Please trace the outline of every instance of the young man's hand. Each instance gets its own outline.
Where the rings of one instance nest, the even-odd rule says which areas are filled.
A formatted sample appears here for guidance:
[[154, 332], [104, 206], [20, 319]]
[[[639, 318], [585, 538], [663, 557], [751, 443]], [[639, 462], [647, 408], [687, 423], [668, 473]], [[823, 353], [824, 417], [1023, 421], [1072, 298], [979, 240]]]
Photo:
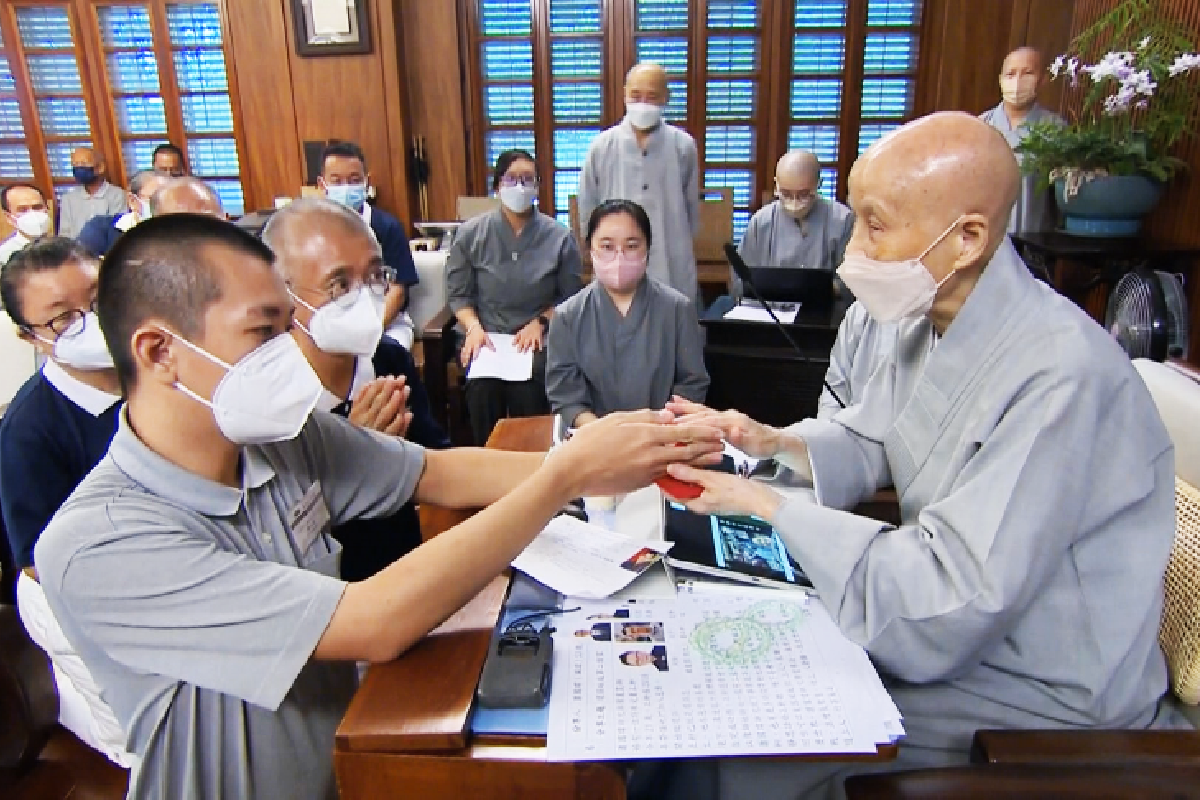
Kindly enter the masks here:
[[664, 411], [615, 412], [576, 430], [573, 436], [549, 456], [546, 466], [557, 470], [571, 488], [572, 496], [600, 496], [622, 494], [642, 488], [666, 474], [669, 465], [679, 463], [700, 465], [718, 463], [723, 449], [722, 432], [716, 426], [700, 424], [672, 424], [673, 415]]

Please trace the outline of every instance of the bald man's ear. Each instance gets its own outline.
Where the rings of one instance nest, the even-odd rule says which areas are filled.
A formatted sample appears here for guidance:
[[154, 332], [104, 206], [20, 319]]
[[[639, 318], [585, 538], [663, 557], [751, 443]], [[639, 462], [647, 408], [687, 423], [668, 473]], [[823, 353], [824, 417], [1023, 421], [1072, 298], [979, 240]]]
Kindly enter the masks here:
[[174, 386], [177, 381], [177, 368], [175, 348], [177, 344], [172, 336], [163, 332], [155, 325], [147, 324], [138, 327], [132, 334], [130, 344], [133, 359], [136, 364], [139, 380], [151, 380], [165, 386]]
[[953, 270], [965, 269], [981, 263], [988, 254], [991, 234], [991, 225], [987, 217], [981, 214], [969, 214], [964, 216], [961, 226], [961, 239], [962, 245], [959, 253], [953, 264]]

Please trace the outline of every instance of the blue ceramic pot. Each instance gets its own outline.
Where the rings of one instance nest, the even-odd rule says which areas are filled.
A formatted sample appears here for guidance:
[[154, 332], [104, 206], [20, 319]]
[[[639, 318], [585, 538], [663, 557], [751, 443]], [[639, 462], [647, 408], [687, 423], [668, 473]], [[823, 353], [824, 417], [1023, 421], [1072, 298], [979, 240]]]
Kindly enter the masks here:
[[1143, 218], [1155, 208], [1165, 185], [1152, 179], [1140, 176], [1107, 176], [1094, 179], [1083, 184], [1077, 194], [1068, 200], [1065, 196], [1065, 180], [1060, 178], [1054, 184], [1056, 201], [1064, 216], [1064, 231], [1071, 235], [1095, 237], [1130, 237], [1138, 234]]

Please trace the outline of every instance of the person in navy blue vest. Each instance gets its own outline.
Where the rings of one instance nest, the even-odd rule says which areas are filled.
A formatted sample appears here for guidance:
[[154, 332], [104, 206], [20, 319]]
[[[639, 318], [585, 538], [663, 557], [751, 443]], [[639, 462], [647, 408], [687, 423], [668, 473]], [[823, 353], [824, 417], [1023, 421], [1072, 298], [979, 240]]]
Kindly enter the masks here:
[[324, 149], [321, 160], [322, 168], [317, 185], [326, 197], [358, 213], [370, 227], [380, 245], [385, 265], [391, 268], [394, 278], [386, 298], [383, 318], [385, 334], [411, 351], [415, 336], [414, 325], [407, 311], [410, 289], [420, 281], [403, 226], [395, 216], [367, 202], [367, 189], [371, 178], [363, 150], [355, 142], [331, 140]]
[[[272, 250], [295, 303], [293, 335], [326, 389], [318, 407], [348, 417], [351, 422], [436, 450], [451, 446], [446, 434], [433, 417], [428, 397], [409, 351], [383, 335], [383, 311], [392, 279], [379, 244], [360, 216], [342, 205], [316, 198], [296, 200], [270, 218], [261, 237]], [[342, 543], [341, 577], [349, 581], [370, 577], [421, 544], [418, 511], [411, 502], [390, 518], [358, 520], [335, 527], [332, 534]]]
[[115, 433], [121, 401], [118, 379], [94, 310], [98, 273], [96, 260], [72, 239], [52, 237], [34, 242], [14, 255], [0, 270], [0, 302], [22, 337], [47, 359], [42, 368], [19, 389], [0, 422], [0, 508], [14, 561], [19, 570], [17, 593], [19, 614], [32, 639], [51, 657], [59, 696], [60, 722], [84, 741], [121, 766], [130, 766], [122, 731], [110, 708], [101, 700], [99, 689], [59, 627], [46, 602], [34, 568], [33, 547], [48, 523], [80, 482], [104, 456]]

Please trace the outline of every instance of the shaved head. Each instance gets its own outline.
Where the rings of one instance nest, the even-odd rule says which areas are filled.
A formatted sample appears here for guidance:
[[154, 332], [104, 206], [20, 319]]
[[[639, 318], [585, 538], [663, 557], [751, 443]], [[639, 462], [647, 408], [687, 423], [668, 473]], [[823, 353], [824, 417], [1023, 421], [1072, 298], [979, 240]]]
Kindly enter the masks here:
[[816, 156], [809, 152], [801, 150], [793, 150], [783, 155], [778, 161], [775, 174], [778, 181], [782, 187], [785, 182], [789, 185], [799, 182], [811, 182], [815, 184], [820, 178], [820, 163]]
[[1019, 66], [1029, 67], [1036, 75], [1043, 71], [1044, 60], [1040, 51], [1030, 46], [1022, 46], [1011, 52], [1006, 56], [1002, 64], [1001, 71], [1002, 75]]
[[627, 74], [625, 85], [625, 95], [627, 100], [652, 103], [665, 106], [669, 98], [668, 76], [662, 65], [651, 62], [642, 62], [634, 66]]
[[1006, 238], [1007, 221], [1019, 191], [1020, 175], [1016, 159], [1002, 134], [975, 117], [961, 112], [939, 112], [909, 123], [873, 144], [856, 162], [849, 177], [849, 198], [856, 215], [854, 232], [846, 250], [884, 262], [919, 258], [936, 282], [947, 280], [956, 272], [960, 279], [948, 285], [935, 304], [934, 324], [947, 325], [966, 298], [987, 263]]
[[155, 216], [180, 213], [196, 213], [205, 214], [224, 219], [225, 215], [219, 197], [213, 189], [202, 180], [192, 177], [181, 177], [168, 180], [150, 199], [151, 213]]

